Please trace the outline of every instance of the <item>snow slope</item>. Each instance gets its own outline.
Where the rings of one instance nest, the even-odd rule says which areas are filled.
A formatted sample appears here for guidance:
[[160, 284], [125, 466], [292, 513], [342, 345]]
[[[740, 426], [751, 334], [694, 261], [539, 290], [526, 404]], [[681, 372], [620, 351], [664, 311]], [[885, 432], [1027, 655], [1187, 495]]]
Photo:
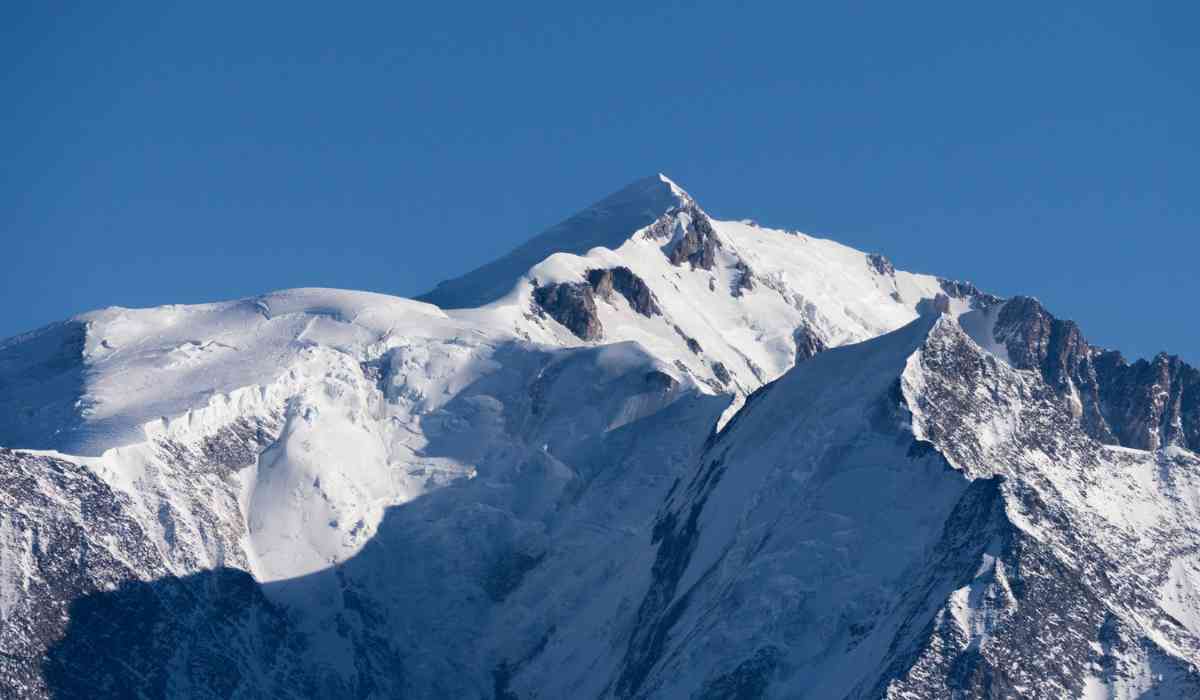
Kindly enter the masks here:
[[577, 649], [594, 634], [590, 627], [559, 629], [511, 683], [519, 697], [536, 695], [602, 697], [771, 697], [802, 698], [1087, 697], [1195, 697], [1200, 688], [1192, 558], [1200, 533], [1193, 527], [1200, 461], [1188, 451], [1159, 454], [1106, 447], [1085, 436], [1040, 377], [1013, 369], [972, 342], [952, 315], [930, 315], [877, 339], [820, 354], [761, 391], [703, 453], [668, 498], [654, 525], [655, 557], [634, 608], [622, 607], [608, 637], [593, 646], [617, 651], [592, 667], [577, 663]]
[[[95, 456], [158, 434], [173, 421], [208, 410], [218, 423], [233, 414], [209, 411], [244, 388], [267, 389], [314, 354], [339, 353], [367, 363], [401, 343], [445, 342], [458, 337], [504, 341], [518, 339], [554, 346], [575, 346], [582, 341], [539, 310], [534, 300], [535, 283], [583, 282], [589, 270], [628, 267], [646, 284], [661, 311], [649, 316], [634, 311], [620, 295], [611, 295], [596, 306], [605, 344], [631, 340], [719, 393], [745, 394], [789, 369], [800, 350], [798, 332], [825, 348], [872, 337], [913, 320], [918, 305], [944, 290], [940, 279], [893, 270], [888, 262], [827, 240], [735, 222], [712, 221], [681, 188], [660, 175], [634, 184], [540, 236], [502, 260], [507, 267], [532, 255], [537, 259], [510, 278], [489, 265], [460, 279], [504, 286], [504, 293], [480, 308], [445, 311], [429, 304], [372, 293], [314, 289], [289, 290], [231, 302], [146, 309], [110, 308], [81, 315], [68, 322], [4, 341], [0, 348], [0, 374], [6, 385], [0, 400], [0, 444]], [[695, 217], [709, 221], [715, 230], [716, 258], [710, 269], [672, 262], [664, 252]], [[720, 382], [713, 363], [722, 364], [732, 381]]]
[[[492, 263], [413, 300], [344, 290], [295, 289], [217, 304], [95, 311], [0, 343], [0, 446], [0, 531], [0, 688], [17, 697], [117, 696], [132, 686], [149, 697], [949, 697], [962, 692], [1054, 698], [1102, 690], [1126, 698], [1155, 687], [1165, 697], [1186, 697], [1194, 687], [1200, 610], [1196, 539], [1197, 461], [1182, 444], [1153, 452], [1102, 444], [1081, 407], [1100, 380], [1072, 358], [1068, 380], [1053, 358], [1099, 357], [1034, 304], [996, 299], [965, 283], [895, 270], [887, 259], [799, 233], [713, 219], [679, 186], [659, 174], [632, 184]], [[1043, 635], [1033, 622], [1058, 614], [1067, 621]], [[1186, 382], [1175, 415], [1189, 416]]]
[[583, 254], [595, 247], [615, 248], [622, 244], [632, 232], [650, 225], [664, 212], [689, 199], [688, 195], [661, 174], [640, 179], [533, 238], [504, 257], [459, 278], [443, 282], [419, 299], [446, 308], [471, 308], [486, 305], [507, 294], [529, 269], [555, 253]]

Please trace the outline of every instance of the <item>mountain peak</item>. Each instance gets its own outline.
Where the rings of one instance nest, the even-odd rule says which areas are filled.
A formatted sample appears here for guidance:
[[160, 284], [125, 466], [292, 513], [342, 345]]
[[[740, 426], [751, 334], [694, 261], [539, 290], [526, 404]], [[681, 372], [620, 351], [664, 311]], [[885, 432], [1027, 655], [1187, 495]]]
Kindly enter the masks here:
[[627, 185], [492, 264], [434, 291], [437, 303], [498, 303], [459, 312], [380, 294], [308, 287], [217, 303], [94, 311], [0, 344], [0, 696], [35, 700], [115, 694], [268, 697], [378, 696], [535, 698], [770, 697], [1018, 697], [1200, 698], [1200, 534], [1195, 527], [1200, 476], [1200, 371], [1165, 355], [1132, 363], [1088, 344], [1080, 329], [1026, 296], [1000, 300], [966, 282], [902, 271], [882, 257], [819, 238], [710, 217], [671, 179], [657, 173]]
[[659, 172], [656, 177], [659, 181], [669, 187], [678, 198], [694, 202], [694, 200], [689, 193], [676, 182], [663, 173]]
[[467, 308], [485, 305], [507, 294], [520, 277], [533, 266], [555, 253], [561, 252], [580, 255], [595, 247], [617, 248], [636, 231], [649, 225], [671, 209], [696, 204], [690, 195], [666, 176], [660, 173], [638, 179], [536, 236], [503, 257], [455, 279], [444, 281], [417, 299], [446, 308]]

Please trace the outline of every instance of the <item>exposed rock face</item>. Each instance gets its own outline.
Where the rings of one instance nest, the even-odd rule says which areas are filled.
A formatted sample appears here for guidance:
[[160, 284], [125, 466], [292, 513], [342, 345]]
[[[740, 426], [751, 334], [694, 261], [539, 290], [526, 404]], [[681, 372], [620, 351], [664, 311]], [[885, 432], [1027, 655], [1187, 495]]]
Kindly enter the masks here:
[[[23, 599], [11, 607], [5, 605], [0, 626], [0, 647], [8, 653], [0, 654], [0, 687], [8, 690], [23, 688], [30, 698], [48, 693], [35, 659], [41, 659], [66, 629], [70, 604], [75, 599], [137, 574], [132, 568], [100, 547], [91, 555], [87, 572], [78, 571], [74, 565], [88, 537], [118, 536], [123, 545], [142, 554], [146, 561], [138, 562], [155, 576], [168, 573], [146, 533], [130, 518], [122, 517], [125, 502], [105, 484], [80, 466], [48, 458], [28, 456], [0, 448], [0, 525], [8, 550], [17, 554], [6, 559], [0, 572], [5, 587], [24, 591]], [[64, 492], [85, 512], [93, 514], [90, 531], [52, 514]]]
[[867, 259], [869, 266], [879, 274], [885, 276], [892, 276], [896, 273], [892, 262], [882, 255], [873, 253], [868, 255]]
[[643, 280], [627, 267], [621, 266], [608, 269], [592, 270], [587, 274], [588, 281], [594, 292], [603, 299], [610, 299], [614, 291], [624, 297], [635, 311], [643, 316], [650, 317], [662, 314], [652, 292]]
[[657, 218], [653, 223], [648, 226], [645, 234], [648, 239], [655, 240], [667, 240], [672, 237], [676, 223], [675, 215], [679, 212], [678, 208], [672, 208]]
[[[50, 697], [83, 698], [163, 698], [278, 697], [286, 693], [313, 697], [353, 695], [361, 690], [322, 676], [303, 664], [297, 652], [304, 644], [283, 610], [271, 604], [254, 578], [242, 570], [223, 568], [182, 578], [168, 574], [151, 582], [127, 581], [114, 591], [102, 590], [75, 601], [70, 608], [71, 623], [67, 634], [48, 650], [43, 672], [52, 690]], [[102, 646], [89, 642], [104, 638]]]
[[[161, 581], [171, 578], [173, 564], [137, 520], [130, 499], [110, 488], [87, 468], [65, 461], [0, 449], [0, 550], [8, 556], [0, 568], [0, 597], [4, 600], [0, 639], [0, 688], [13, 697], [128, 697], [140, 691], [151, 697], [172, 697], [185, 692], [179, 683], [194, 684], [201, 695], [214, 697], [236, 690], [261, 697], [272, 680], [255, 672], [261, 663], [290, 675], [298, 671], [286, 643], [289, 634], [285, 616], [267, 603], [251, 575], [225, 568], [201, 587], [182, 582], [168, 593]], [[104, 645], [74, 645], [66, 640], [103, 638]], [[135, 676], [141, 684], [137, 690], [126, 685]], [[143, 577], [156, 580], [154, 584], [133, 584]], [[107, 593], [123, 585], [125, 594]], [[9, 602], [10, 589], [22, 592]], [[178, 671], [168, 660], [180, 661]]]
[[1056, 319], [1047, 312], [1035, 298], [1015, 297], [1004, 304], [997, 317], [993, 335], [1006, 348], [1011, 364], [1020, 369], [1031, 369], [1039, 371], [1048, 384], [1067, 400], [1088, 433], [1102, 442], [1113, 444], [1118, 442], [1104, 416], [1100, 399], [1099, 383], [1092, 360], [1093, 351], [1074, 322]]
[[736, 297], [741, 297], [745, 292], [754, 290], [754, 276], [752, 271], [744, 261], [739, 259], [734, 267], [734, 276], [731, 293]]
[[715, 376], [724, 385], [728, 385], [731, 380], [731, 376], [724, 364], [718, 361], [714, 361], [711, 366]]
[[645, 376], [646, 385], [655, 391], [662, 392], [667, 392], [675, 388], [679, 385], [677, 381], [664, 372], [655, 370], [647, 373]]
[[690, 336], [681, 328], [677, 325], [674, 325], [674, 330], [685, 342], [688, 348], [692, 353], [697, 355], [701, 354], [703, 350], [699, 342], [694, 338]]
[[583, 340], [594, 341], [603, 338], [603, 328], [598, 316], [596, 306], [596, 297], [610, 301], [614, 292], [625, 298], [633, 310], [646, 317], [663, 314], [652, 292], [642, 279], [626, 267], [620, 266], [613, 268], [588, 271], [586, 283], [556, 283], [539, 286], [534, 290], [534, 301], [541, 310]]
[[950, 300], [948, 296], [944, 294], [938, 294], [933, 298], [931, 305], [932, 310], [936, 313], [941, 314], [950, 313]]
[[951, 298], [968, 300], [972, 308], [986, 308], [1001, 301], [1002, 298], [980, 291], [973, 283], [959, 280], [951, 280], [939, 277], [938, 281], [943, 291]]
[[806, 360], [827, 349], [826, 343], [813, 331], [807, 327], [799, 327], [793, 333], [793, 338], [796, 348], [796, 363]]
[[765, 383], [766, 381], [766, 375], [762, 368], [751, 358], [743, 354], [743, 359], [751, 372], [760, 382]]
[[582, 340], [595, 341], [603, 338], [603, 328], [597, 312], [596, 297], [610, 301], [614, 292], [625, 298], [633, 310], [646, 317], [651, 317], [662, 313], [652, 292], [642, 279], [625, 266], [588, 271], [586, 283], [556, 283], [535, 287], [534, 302], [542, 311], [561, 324]]
[[1142, 358], [1129, 365], [1117, 351], [1097, 353], [1093, 358], [1105, 414], [1121, 444], [1142, 449], [1154, 449], [1172, 444], [1195, 449], [1200, 446], [1200, 372], [1177, 357], [1161, 353], [1149, 361]]
[[[992, 480], [998, 497], [989, 527], [946, 525], [947, 540], [971, 530], [979, 540], [956, 544], [949, 550], [964, 553], [974, 546], [980, 567], [959, 569], [959, 578], [916, 658], [903, 661], [906, 677], [892, 682], [891, 689], [911, 697], [1081, 697], [1089, 686], [1139, 687], [1132, 697], [1194, 697], [1200, 690], [1200, 674], [1189, 658], [1200, 646], [1194, 621], [1181, 624], [1164, 584], [1175, 575], [1172, 560], [1191, 538], [1192, 526], [1165, 517], [1145, 526], [1123, 516], [1160, 499], [1178, 504], [1174, 492], [1198, 475], [1196, 456], [1187, 452], [1154, 455], [1106, 449], [1082, 432], [1075, 416], [1065, 409], [1056, 390], [1037, 375], [1020, 378], [1004, 363], [969, 346], [957, 327], [943, 321], [905, 370], [902, 393], [914, 416], [914, 433], [979, 484]], [[987, 438], [984, 427], [1001, 417], [1020, 428]], [[1139, 680], [1129, 667], [1139, 664], [1159, 669], [1153, 679]], [[956, 567], [939, 564], [930, 571], [950, 571]], [[1096, 499], [1097, 488], [1109, 491], [1105, 499]]]
[[668, 258], [672, 264], [678, 266], [687, 263], [694, 269], [712, 270], [714, 266], [716, 250], [721, 244], [707, 216], [695, 206], [685, 208], [691, 220], [684, 233], [669, 249]]
[[1070, 404], [1087, 433], [1102, 442], [1144, 449], [1156, 449], [1172, 444], [1192, 448], [1200, 447], [1200, 373], [1176, 357], [1161, 354], [1150, 361], [1142, 359], [1130, 364], [1117, 351], [1104, 351], [1088, 344], [1075, 322], [1056, 319], [1036, 299], [1015, 296], [999, 312], [993, 332], [994, 338], [1003, 344], [1013, 365], [1021, 369], [1035, 369]]
[[[1052, 354], [1061, 357], [1062, 353], [1051, 353], [1049, 348], [1051, 335], [1056, 335], [1061, 338], [1069, 335], [1062, 330], [1063, 324], [1049, 315], [1037, 300], [1029, 297], [1018, 296], [1006, 302], [999, 315], [993, 331], [994, 337], [1004, 345], [1014, 366], [1021, 369], [1040, 369], [1043, 361]], [[1059, 325], [1058, 333], [1055, 333], [1055, 324]]]
[[198, 445], [186, 445], [160, 438], [156, 443], [157, 450], [164, 460], [199, 473], [211, 472], [223, 476], [227, 476], [254, 463], [259, 453], [275, 439], [282, 426], [282, 415], [276, 414], [260, 419], [240, 418], [228, 425], [222, 427], [213, 434], [205, 436]]
[[534, 292], [534, 301], [541, 310], [565, 327], [582, 340], [589, 341], [598, 340], [603, 337], [603, 329], [598, 316], [592, 287], [584, 283], [554, 283], [537, 287]]

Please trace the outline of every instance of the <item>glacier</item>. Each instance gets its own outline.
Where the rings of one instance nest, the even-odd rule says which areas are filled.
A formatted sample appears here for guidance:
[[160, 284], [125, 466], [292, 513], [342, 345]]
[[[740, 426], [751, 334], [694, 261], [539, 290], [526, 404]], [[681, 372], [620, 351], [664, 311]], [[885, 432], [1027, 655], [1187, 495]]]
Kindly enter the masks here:
[[712, 218], [681, 186], [658, 174], [638, 181], [535, 237], [509, 255], [414, 299], [347, 290], [295, 289], [213, 304], [94, 311], [0, 342], [0, 687], [5, 697], [746, 698], [1200, 697], [1200, 396], [1200, 373], [1174, 357], [1131, 362], [1085, 341], [1079, 329], [1028, 297], [998, 298], [961, 281], [897, 270], [885, 257], [801, 233]]

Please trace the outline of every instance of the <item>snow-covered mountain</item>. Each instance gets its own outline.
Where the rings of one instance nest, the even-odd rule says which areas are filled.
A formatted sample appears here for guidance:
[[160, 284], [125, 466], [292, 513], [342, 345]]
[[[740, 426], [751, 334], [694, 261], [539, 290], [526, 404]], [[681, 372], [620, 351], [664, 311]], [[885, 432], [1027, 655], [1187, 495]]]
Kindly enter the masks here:
[[412, 300], [361, 292], [303, 288], [218, 304], [95, 311], [0, 343], [0, 689], [5, 697], [717, 698], [1200, 697], [1200, 372], [1171, 356], [1133, 362], [1088, 344], [1076, 324], [1056, 319], [1033, 298], [999, 299], [963, 282], [895, 270], [886, 258], [802, 234], [712, 218], [681, 188], [662, 175], [637, 181], [491, 263]]

